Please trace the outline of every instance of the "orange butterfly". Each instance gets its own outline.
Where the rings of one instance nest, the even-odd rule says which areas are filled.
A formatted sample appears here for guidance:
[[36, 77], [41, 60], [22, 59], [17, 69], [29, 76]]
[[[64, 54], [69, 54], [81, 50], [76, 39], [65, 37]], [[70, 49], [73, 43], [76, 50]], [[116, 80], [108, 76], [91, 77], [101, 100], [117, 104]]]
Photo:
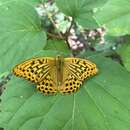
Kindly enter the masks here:
[[48, 95], [53, 94], [58, 92], [66, 94], [68, 93], [69, 94], [75, 92], [79, 89], [82, 84], [83, 81], [88, 78], [94, 75], [98, 72], [98, 70], [95, 64], [90, 61], [85, 59], [75, 58], [62, 58], [59, 56], [55, 58], [49, 57], [44, 57], [34, 58], [26, 61], [22, 63], [15, 66], [13, 70], [14, 75], [19, 76], [17, 77], [22, 77], [31, 81], [37, 84], [37, 88], [38, 90], [46, 95]]

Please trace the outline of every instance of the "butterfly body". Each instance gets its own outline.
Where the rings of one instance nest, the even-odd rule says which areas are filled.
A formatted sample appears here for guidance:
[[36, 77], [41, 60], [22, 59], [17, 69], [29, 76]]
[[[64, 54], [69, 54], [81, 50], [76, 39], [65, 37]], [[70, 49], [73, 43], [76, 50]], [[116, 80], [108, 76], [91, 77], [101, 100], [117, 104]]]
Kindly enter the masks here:
[[22, 63], [15, 66], [13, 70], [14, 75], [19, 76], [17, 77], [22, 77], [31, 81], [37, 84], [37, 88], [38, 90], [46, 95], [54, 94], [58, 92], [66, 94], [68, 93], [69, 94], [75, 92], [79, 89], [82, 84], [83, 81], [88, 78], [96, 74], [98, 71], [95, 64], [90, 61], [85, 59], [75, 58], [64, 58], [60, 56], [55, 57], [57, 58], [49, 57], [44, 57], [34, 58], [26, 61]]

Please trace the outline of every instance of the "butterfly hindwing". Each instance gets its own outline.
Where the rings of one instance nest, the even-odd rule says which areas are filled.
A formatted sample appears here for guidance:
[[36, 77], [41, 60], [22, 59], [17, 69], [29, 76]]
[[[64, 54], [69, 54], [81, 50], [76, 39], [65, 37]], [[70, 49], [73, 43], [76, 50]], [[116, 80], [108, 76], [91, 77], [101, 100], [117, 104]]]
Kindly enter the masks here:
[[46, 95], [51, 95], [56, 93], [57, 91], [56, 82], [52, 79], [50, 74], [48, 74], [42, 81], [38, 83], [37, 88], [39, 91]]
[[79, 90], [80, 86], [82, 85], [82, 81], [77, 79], [77, 78], [70, 74], [69, 74], [65, 80], [63, 82], [61, 86], [59, 91], [64, 94], [68, 94], [73, 93]]

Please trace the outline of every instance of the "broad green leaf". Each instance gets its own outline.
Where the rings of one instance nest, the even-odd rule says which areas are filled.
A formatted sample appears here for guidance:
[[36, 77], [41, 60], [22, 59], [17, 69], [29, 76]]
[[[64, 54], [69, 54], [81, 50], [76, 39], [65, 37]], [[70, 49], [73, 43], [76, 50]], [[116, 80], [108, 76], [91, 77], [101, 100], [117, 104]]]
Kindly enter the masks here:
[[16, 2], [14, 1], [20, 2], [24, 2], [29, 4], [32, 5], [36, 6], [38, 4], [43, 3], [48, 1], [46, 0], [28, 0], [30, 1], [26, 0], [0, 0], [0, 5], [6, 4], [10, 2]]
[[127, 44], [123, 44], [118, 50], [117, 48], [117, 52], [121, 57], [123, 61], [124, 66], [126, 67], [129, 72], [130, 70], [130, 43], [125, 43]]
[[46, 46], [43, 48], [46, 50], [54, 50], [62, 52], [66, 53], [65, 52], [69, 53], [68, 52], [70, 51], [68, 45], [67, 47], [67, 43], [66, 43], [62, 40], [48, 40]]
[[48, 0], [18, 0], [22, 2], [27, 2], [29, 4], [34, 5], [32, 6], [37, 6], [39, 4], [45, 4], [43, 3], [48, 2]]
[[58, 7], [61, 11], [67, 15], [71, 16], [72, 17], [81, 25], [86, 28], [94, 28], [98, 27], [98, 24], [93, 13], [92, 12], [94, 8], [97, 8], [103, 5], [107, 0], [95, 0], [97, 1], [93, 0], [56, 0], [56, 3]]
[[40, 57], [38, 56], [43, 57], [54, 57], [54, 58], [58, 55], [63, 55], [63, 57], [65, 53], [61, 51], [51, 50], [42, 50], [35, 53], [35, 54], [30, 57], [30, 58], [33, 57]]
[[97, 12], [96, 17], [97, 19], [101, 24], [106, 26], [107, 28], [108, 33], [112, 35], [121, 35], [130, 34], [130, 23], [129, 25], [130, 21], [130, 0], [109, 0], [107, 4], [101, 9]]
[[28, 4], [23, 2], [17, 1], [19, 2], [13, 1], [1, 4], [0, 5], [0, 23], [1, 27], [0, 28], [0, 45], [1, 49], [0, 54], [1, 59], [0, 62], [0, 72], [9, 71], [11, 71], [10, 70], [14, 64], [18, 63], [21, 59], [22, 58], [26, 57], [33, 54], [35, 52], [42, 49], [45, 45], [46, 41], [46, 36], [44, 31], [42, 31], [41, 26], [40, 20], [34, 8]]
[[79, 24], [85, 28], [93, 29], [99, 27], [99, 25], [95, 18], [94, 14], [91, 12], [87, 13], [80, 13], [78, 17], [77, 16], [76, 20]]
[[5, 128], [5, 130], [55, 130], [113, 130], [130, 130], [130, 100], [128, 100], [130, 96], [130, 74], [124, 70], [124, 68], [119, 65], [111, 60], [101, 57], [91, 56], [91, 60], [97, 64], [99, 71], [98, 75], [92, 78], [85, 82], [81, 88], [77, 93], [65, 96], [58, 94], [54, 96], [44, 96], [36, 90], [36, 85], [29, 82], [24, 79], [15, 77], [8, 83], [4, 92], [1, 97], [2, 100], [1, 105], [2, 112], [0, 114], [0, 126]]

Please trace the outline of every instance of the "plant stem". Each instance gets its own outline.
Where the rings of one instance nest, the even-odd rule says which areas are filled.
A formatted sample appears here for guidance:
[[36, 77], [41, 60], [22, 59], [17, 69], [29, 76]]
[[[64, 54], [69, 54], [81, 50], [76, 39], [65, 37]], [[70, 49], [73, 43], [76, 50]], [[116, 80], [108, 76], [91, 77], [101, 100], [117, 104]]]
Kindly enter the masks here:
[[74, 20], [72, 19], [70, 27], [68, 29], [65, 34], [65, 39], [67, 44], [70, 49], [71, 49], [69, 44], [68, 41], [68, 36], [70, 35], [70, 31], [74, 23]]

